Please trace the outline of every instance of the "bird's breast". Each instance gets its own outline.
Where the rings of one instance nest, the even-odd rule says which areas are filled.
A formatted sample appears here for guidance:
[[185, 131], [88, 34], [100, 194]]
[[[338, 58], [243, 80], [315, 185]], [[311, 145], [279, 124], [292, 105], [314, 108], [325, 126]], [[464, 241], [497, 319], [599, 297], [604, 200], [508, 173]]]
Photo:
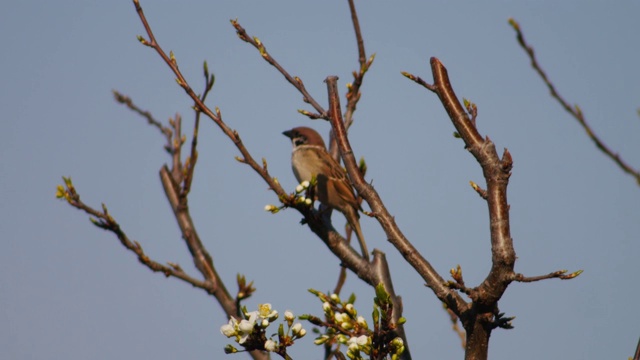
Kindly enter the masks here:
[[322, 161], [313, 148], [298, 147], [292, 151], [292, 168], [295, 176], [298, 182], [309, 181], [315, 176], [322, 171]]

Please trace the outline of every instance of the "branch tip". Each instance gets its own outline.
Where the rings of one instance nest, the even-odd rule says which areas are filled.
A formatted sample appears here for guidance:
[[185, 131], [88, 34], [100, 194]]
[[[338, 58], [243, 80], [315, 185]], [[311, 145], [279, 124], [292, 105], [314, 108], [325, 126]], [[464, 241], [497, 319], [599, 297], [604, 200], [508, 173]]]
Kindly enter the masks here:
[[140, 35], [137, 35], [137, 40], [142, 44], [146, 46], [151, 46], [151, 45], [145, 38]]

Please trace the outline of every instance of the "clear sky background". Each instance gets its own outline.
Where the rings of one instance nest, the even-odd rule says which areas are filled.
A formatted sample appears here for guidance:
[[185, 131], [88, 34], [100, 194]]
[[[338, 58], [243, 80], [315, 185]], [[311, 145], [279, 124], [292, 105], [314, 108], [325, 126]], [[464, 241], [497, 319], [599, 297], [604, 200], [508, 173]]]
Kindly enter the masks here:
[[[517, 43], [506, 19], [517, 18], [552, 80], [568, 101], [579, 104], [596, 132], [634, 166], [640, 166], [640, 91], [639, 2], [625, 1], [426, 2], [410, 0], [399, 2], [357, 2], [368, 54], [378, 54], [364, 84], [350, 139], [357, 157], [366, 156], [371, 180], [408, 238], [442, 275], [460, 263], [468, 285], [479, 285], [491, 266], [486, 203], [468, 186], [470, 180], [483, 184], [480, 167], [452, 134], [453, 128], [436, 96], [399, 75], [405, 70], [431, 80], [428, 58], [436, 55], [447, 67], [457, 94], [478, 104], [478, 130], [513, 155], [514, 167], [508, 192], [518, 271], [530, 277], [561, 269], [585, 271], [578, 279], [511, 285], [500, 303], [500, 310], [515, 318], [513, 330], [496, 330], [491, 336], [491, 359], [624, 359], [632, 355], [640, 335], [639, 286], [640, 187], [597, 150], [579, 127], [550, 96]], [[142, 119], [114, 102], [110, 91], [117, 89], [164, 121], [178, 112], [184, 116], [186, 130], [192, 127], [191, 103], [159, 57], [135, 39], [145, 32], [130, 1], [13, 1], [0, 4], [1, 83], [0, 186], [0, 359], [222, 359], [225, 339], [218, 330], [227, 320], [214, 299], [188, 285], [147, 271], [112, 235], [93, 226], [86, 216], [53, 196], [62, 176], [71, 176], [83, 200], [96, 208], [104, 201], [124, 229], [154, 260], [176, 262], [196, 274], [159, 183], [158, 171], [169, 159], [163, 149], [164, 139]], [[341, 91], [357, 67], [357, 53], [346, 1], [143, 1], [143, 7], [161, 45], [175, 53], [181, 68], [195, 89], [202, 89], [202, 62], [206, 59], [218, 79], [207, 104], [220, 107], [227, 125], [238, 130], [254, 157], [267, 159], [270, 171], [290, 191], [296, 184], [290, 169], [290, 143], [280, 132], [295, 126], [308, 124], [326, 136], [330, 125], [298, 115], [296, 109], [311, 109], [294, 89], [247, 44], [239, 41], [228, 19], [237, 18], [294, 75], [300, 76], [316, 99], [326, 105], [325, 76], [339, 75]], [[277, 310], [321, 314], [320, 304], [305, 289], [332, 290], [338, 271], [338, 262], [308, 228], [298, 225], [301, 216], [292, 209], [272, 216], [262, 208], [278, 201], [256, 174], [232, 158], [239, 153], [210, 121], [202, 122], [199, 164], [190, 203], [197, 229], [231, 291], [238, 272], [255, 281], [258, 290], [246, 306], [270, 301]], [[361, 220], [369, 246], [386, 252], [397, 291], [404, 299], [409, 344], [416, 358], [461, 359], [464, 352], [436, 298], [390, 244], [373, 218]], [[344, 291], [358, 293], [357, 309], [369, 317], [373, 291], [351, 275]], [[311, 333], [290, 351], [294, 359], [321, 359]]]

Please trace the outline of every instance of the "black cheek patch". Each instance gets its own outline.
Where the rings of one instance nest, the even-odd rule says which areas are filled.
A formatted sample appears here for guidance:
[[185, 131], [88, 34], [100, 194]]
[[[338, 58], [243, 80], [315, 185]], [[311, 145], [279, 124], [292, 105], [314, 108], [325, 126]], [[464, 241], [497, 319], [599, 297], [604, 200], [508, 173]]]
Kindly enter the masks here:
[[299, 136], [294, 139], [294, 142], [296, 146], [302, 145], [306, 143], [306, 138], [302, 136]]

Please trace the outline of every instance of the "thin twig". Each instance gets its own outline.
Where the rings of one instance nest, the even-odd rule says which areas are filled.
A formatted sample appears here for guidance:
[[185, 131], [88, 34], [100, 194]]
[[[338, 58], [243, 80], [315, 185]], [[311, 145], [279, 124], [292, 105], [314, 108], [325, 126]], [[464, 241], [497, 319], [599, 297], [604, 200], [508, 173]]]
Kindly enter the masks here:
[[184, 178], [182, 170], [182, 147], [185, 140], [182, 135], [182, 118], [180, 114], [176, 114], [174, 118], [170, 119], [170, 123], [174, 130], [174, 134], [172, 144], [172, 160], [171, 173], [175, 182], [180, 184]]
[[181, 197], [179, 188], [167, 167], [163, 166], [160, 171], [160, 179], [179, 226], [184, 239], [196, 267], [201, 273], [205, 279], [213, 284], [213, 294], [229, 317], [234, 315], [238, 312], [235, 306], [235, 299], [230, 295], [219, 276], [216, 270], [211, 256], [200, 239], [192, 220], [188, 206], [186, 206], [186, 198]]
[[93, 224], [100, 228], [108, 231], [114, 234], [125, 248], [136, 254], [140, 263], [144, 265], [152, 271], [161, 273], [168, 277], [174, 277], [192, 285], [192, 286], [202, 289], [211, 294], [215, 290], [212, 282], [199, 280], [185, 273], [180, 266], [174, 263], [169, 263], [165, 265], [150, 259], [143, 250], [139, 243], [130, 239], [120, 225], [108, 211], [105, 205], [102, 206], [102, 211], [97, 210], [89, 206], [82, 202], [74, 186], [69, 182], [66, 187], [64, 196], [70, 205], [92, 216], [91, 220]]
[[353, 72], [353, 82], [348, 85], [348, 91], [346, 95], [347, 101], [346, 107], [344, 115], [345, 127], [348, 129], [353, 122], [353, 115], [361, 95], [360, 90], [366, 73], [373, 62], [374, 58], [373, 55], [368, 61], [365, 50], [363, 38], [356, 10], [354, 0], [349, 0], [349, 7], [358, 49], [358, 54], [359, 70]]
[[517, 41], [527, 54], [531, 62], [531, 65], [538, 74], [548, 88], [553, 98], [557, 100], [564, 109], [577, 121], [597, 147], [601, 151], [612, 160], [626, 173], [634, 177], [638, 185], [640, 185], [640, 170], [633, 168], [616, 153], [605, 144], [601, 139], [593, 130], [587, 122], [579, 106], [577, 105], [572, 106], [559, 94], [554, 85], [548, 77], [546, 73], [538, 63], [533, 47], [527, 43], [522, 32], [519, 24], [513, 19], [509, 19], [509, 23], [516, 32]]
[[346, 280], [347, 276], [347, 268], [343, 265], [340, 266], [340, 271], [339, 273], [337, 282], [333, 292], [334, 293], [339, 295]]
[[[165, 192], [176, 213], [177, 219], [189, 248], [193, 255], [195, 264], [211, 287], [209, 291], [214, 295], [221, 282], [216, 273], [210, 256], [200, 241], [194, 226], [191, 222], [186, 199], [188, 191], [177, 192], [177, 184], [184, 182], [185, 190], [190, 184], [190, 180], [193, 175], [193, 167], [194, 161], [188, 160], [189, 168], [186, 174], [182, 172], [181, 151], [184, 140], [181, 133], [181, 117], [178, 113], [174, 119], [169, 120], [171, 128], [165, 126], [153, 118], [150, 113], [140, 111], [130, 98], [114, 91], [117, 100], [132, 110], [148, 119], [149, 123], [160, 129], [164, 135], [169, 135], [167, 147], [172, 155], [172, 170], [170, 171], [165, 167], [161, 172], [161, 178], [165, 188]], [[229, 312], [235, 313], [235, 309], [230, 306], [232, 298], [222, 286], [219, 300]], [[194, 139], [192, 143], [190, 159], [195, 159], [197, 155], [196, 146], [197, 142], [197, 120], [194, 132]]]
[[514, 275], [514, 281], [526, 283], [529, 282], [534, 282], [547, 279], [557, 278], [563, 280], [567, 280], [572, 279], [580, 275], [584, 271], [580, 270], [566, 275], [567, 270], [558, 270], [560, 271], [553, 272], [546, 275], [527, 277], [519, 273]]
[[[354, 120], [353, 116], [356, 110], [359, 101], [361, 97], [360, 89], [363, 83], [365, 75], [371, 66], [375, 58], [375, 54], [367, 60], [362, 33], [354, 1], [349, 0], [349, 8], [357, 44], [359, 69], [352, 72], [353, 79], [352, 83], [347, 84], [348, 90], [346, 94], [347, 103], [345, 109], [343, 117], [346, 129], [350, 128]], [[330, 133], [329, 147], [328, 151], [333, 158], [339, 161], [339, 153], [333, 133]]]
[[411, 80], [431, 91], [435, 93], [436, 89], [435, 86], [428, 83], [420, 77], [403, 71], [401, 74]]
[[210, 109], [198, 96], [189, 85], [178, 67], [177, 62], [174, 56], [169, 57], [158, 43], [144, 14], [138, 0], [133, 0], [136, 7], [136, 10], [147, 33], [149, 40], [140, 37], [138, 38], [141, 43], [154, 49], [171, 69], [176, 77], [176, 81], [193, 101], [195, 105], [201, 112], [214, 121], [214, 122], [231, 140], [240, 152], [242, 156], [240, 160], [248, 165], [261, 175], [262, 178], [268, 183], [269, 187], [275, 191], [280, 198], [289, 199], [286, 205], [293, 204], [293, 198], [283, 190], [279, 183], [269, 175], [268, 171], [255, 161], [243, 144], [238, 133], [227, 126], [222, 117], [220, 110], [216, 108], [215, 112]]
[[[217, 274], [210, 255], [200, 240], [191, 218], [187, 200], [188, 191], [193, 175], [195, 161], [190, 160], [197, 158], [197, 147], [198, 115], [196, 115], [196, 123], [194, 131], [194, 140], [191, 147], [191, 155], [187, 161], [187, 171], [183, 172], [183, 166], [181, 160], [181, 152], [184, 141], [181, 132], [182, 117], [178, 113], [174, 118], [169, 120], [171, 128], [167, 127], [156, 121], [156, 126], [167, 130], [162, 133], [174, 134], [169, 144], [172, 156], [172, 165], [170, 171], [166, 166], [162, 168], [160, 174], [165, 193], [174, 211], [175, 216], [188, 248], [192, 255], [196, 267], [211, 286], [210, 293], [216, 297], [222, 306], [229, 315], [237, 314], [237, 310], [234, 306], [235, 301], [228, 292]], [[128, 96], [125, 103], [132, 110], [139, 109]], [[206, 89], [202, 99], [206, 98], [206, 93], [211, 89], [208, 79]], [[143, 113], [136, 112], [146, 117], [150, 116]], [[182, 189], [177, 184], [183, 184]]]
[[244, 28], [239, 23], [236, 19], [230, 21], [236, 30], [238, 37], [242, 40], [252, 45], [259, 50], [261, 55], [266, 61], [277, 69], [285, 78], [292, 85], [303, 95], [303, 101], [310, 104], [319, 114], [316, 114], [317, 117], [328, 120], [326, 112], [322, 106], [309, 94], [300, 78], [296, 76], [291, 76], [269, 53], [266, 49], [265, 45], [256, 37], [249, 36]]
[[165, 126], [159, 121], [154, 118], [152, 114], [148, 111], [143, 110], [137, 106], [133, 103], [130, 97], [126, 96], [115, 90], [112, 90], [113, 94], [116, 101], [127, 106], [131, 110], [137, 113], [146, 119], [149, 124], [155, 127], [165, 136], [167, 143], [164, 148], [171, 154], [172, 148], [172, 141], [173, 133], [171, 129]]
[[[195, 116], [193, 135], [191, 145], [190, 156], [187, 158], [185, 166], [186, 167], [184, 184], [182, 192], [184, 196], [188, 195], [191, 189], [192, 182], [194, 177], [194, 172], [198, 157], [197, 147], [201, 112], [197, 106], [194, 106]], [[215, 79], [214, 75], [209, 73], [207, 63], [205, 62], [203, 67], [204, 71], [205, 85], [205, 89], [203, 93], [200, 97], [200, 100], [204, 103], [208, 94], [212, 90]]]

